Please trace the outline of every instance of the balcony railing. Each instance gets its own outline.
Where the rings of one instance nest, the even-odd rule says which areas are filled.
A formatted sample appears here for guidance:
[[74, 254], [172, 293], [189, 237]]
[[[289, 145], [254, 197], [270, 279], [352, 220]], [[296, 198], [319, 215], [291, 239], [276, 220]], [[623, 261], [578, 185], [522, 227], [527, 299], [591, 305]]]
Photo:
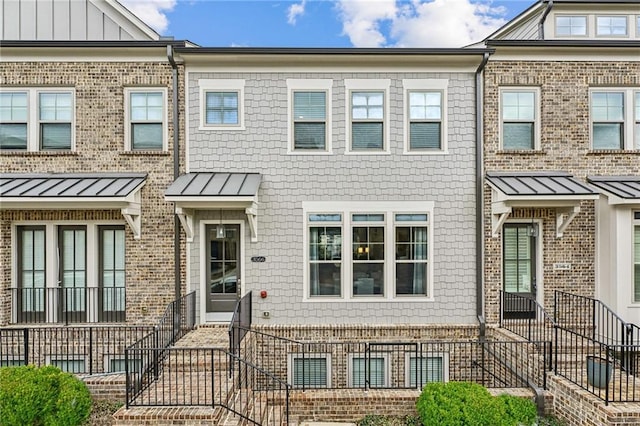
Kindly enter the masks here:
[[125, 322], [126, 292], [125, 287], [69, 287], [39, 288], [10, 288], [14, 316], [12, 320], [17, 323], [25, 324], [38, 323], [65, 323], [63, 324], [94, 322]]

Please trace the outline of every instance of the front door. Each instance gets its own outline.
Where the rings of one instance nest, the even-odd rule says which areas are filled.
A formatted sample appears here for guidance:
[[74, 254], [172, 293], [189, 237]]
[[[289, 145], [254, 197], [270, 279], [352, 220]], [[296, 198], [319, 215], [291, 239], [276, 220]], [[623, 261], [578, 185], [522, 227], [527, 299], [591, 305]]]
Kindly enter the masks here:
[[533, 223], [506, 223], [503, 228], [503, 288], [505, 292], [503, 311], [504, 318], [535, 318], [536, 312], [536, 244], [537, 226]]
[[206, 305], [207, 313], [214, 313], [217, 318], [230, 320], [240, 293], [241, 278], [240, 247], [240, 224], [224, 224], [222, 230], [219, 225], [210, 225], [206, 226], [207, 240], [207, 252], [206, 256], [208, 260], [207, 271], [207, 301]]

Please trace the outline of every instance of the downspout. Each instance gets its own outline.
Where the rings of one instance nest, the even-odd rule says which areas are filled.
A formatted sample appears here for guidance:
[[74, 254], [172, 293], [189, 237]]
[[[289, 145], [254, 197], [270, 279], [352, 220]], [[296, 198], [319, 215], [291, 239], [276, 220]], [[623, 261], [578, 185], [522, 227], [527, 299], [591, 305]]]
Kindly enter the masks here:
[[547, 6], [544, 12], [538, 25], [539, 33], [539, 39], [543, 40], [545, 39], [544, 32], [544, 24], [549, 13], [550, 13], [553, 6], [553, 0], [549, 0], [547, 4]]
[[484, 340], [486, 333], [486, 322], [484, 314], [484, 247], [484, 224], [483, 217], [484, 213], [483, 178], [483, 95], [483, 71], [489, 59], [490, 53], [484, 53], [483, 59], [475, 73], [475, 91], [476, 113], [475, 124], [476, 132], [475, 155], [476, 185], [476, 224], [476, 312], [479, 325], [479, 338]]
[[[180, 158], [179, 141], [179, 116], [178, 93], [178, 69], [174, 57], [173, 44], [167, 44], [167, 54], [168, 60], [172, 68], [172, 85], [173, 131], [173, 180], [175, 181], [179, 176], [179, 162]], [[174, 214], [174, 294], [175, 301], [181, 297], [181, 264], [180, 241], [180, 223], [177, 215]]]

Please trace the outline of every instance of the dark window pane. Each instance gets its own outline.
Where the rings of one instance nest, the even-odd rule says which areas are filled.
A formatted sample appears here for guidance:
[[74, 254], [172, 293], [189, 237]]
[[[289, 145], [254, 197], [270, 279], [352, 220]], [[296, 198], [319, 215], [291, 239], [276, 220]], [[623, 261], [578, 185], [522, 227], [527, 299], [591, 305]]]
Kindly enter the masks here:
[[534, 149], [534, 123], [503, 123], [503, 149]]
[[341, 296], [341, 263], [312, 263], [309, 265], [310, 281], [310, 296]]
[[132, 149], [139, 150], [161, 150], [163, 142], [162, 131], [162, 124], [160, 123], [145, 124], [137, 123], [132, 123]]
[[41, 150], [67, 150], [71, 149], [71, 123], [41, 123]]
[[410, 124], [410, 150], [433, 149], [441, 149], [441, 124], [432, 122], [414, 122]]
[[294, 149], [314, 149], [325, 150], [325, 123], [304, 123], [298, 122], [294, 124]]
[[2, 123], [0, 126], [0, 149], [7, 150], [27, 150], [27, 124], [10, 124]]
[[354, 122], [352, 125], [352, 150], [360, 150], [375, 149], [379, 150], [383, 149], [383, 123], [379, 122], [363, 123], [358, 123]]
[[623, 127], [621, 123], [601, 124], [603, 123], [594, 123], [593, 130], [593, 149], [622, 149], [623, 145], [623, 140], [622, 131]]

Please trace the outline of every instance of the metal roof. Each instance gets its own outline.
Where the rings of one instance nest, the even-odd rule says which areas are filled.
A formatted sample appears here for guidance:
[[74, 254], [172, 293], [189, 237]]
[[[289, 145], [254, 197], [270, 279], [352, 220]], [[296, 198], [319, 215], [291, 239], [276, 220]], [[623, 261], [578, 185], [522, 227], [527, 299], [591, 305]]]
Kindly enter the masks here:
[[126, 197], [143, 184], [147, 178], [145, 173], [116, 173], [72, 174], [53, 173], [45, 174], [10, 174], [2, 173], [0, 177], [0, 197], [7, 198], [99, 198]]
[[640, 199], [640, 176], [591, 176], [586, 178], [590, 184], [606, 192], [612, 194], [620, 198], [627, 199]]
[[585, 195], [598, 195], [594, 190], [567, 173], [561, 172], [530, 172], [526, 173], [504, 172], [490, 172], [486, 174], [486, 178], [489, 184], [501, 192], [508, 196], [562, 196]]
[[182, 175], [175, 180], [165, 192], [165, 196], [196, 197], [256, 196], [262, 178], [259, 173], [228, 173], [202, 172], [200, 173], [189, 173]]

